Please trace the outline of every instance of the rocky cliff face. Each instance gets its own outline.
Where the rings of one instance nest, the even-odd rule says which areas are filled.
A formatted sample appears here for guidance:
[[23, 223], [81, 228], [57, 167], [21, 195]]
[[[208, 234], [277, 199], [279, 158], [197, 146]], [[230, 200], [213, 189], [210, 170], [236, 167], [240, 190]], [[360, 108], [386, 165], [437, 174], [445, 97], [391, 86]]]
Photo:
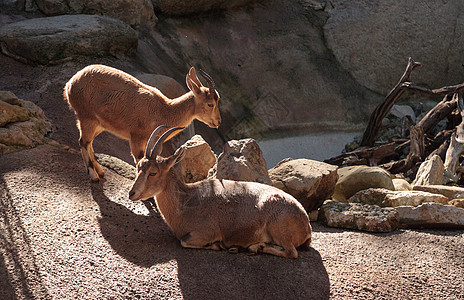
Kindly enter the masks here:
[[[87, 47], [99, 47], [102, 43], [76, 33], [63, 44], [63, 52], [55, 48], [61, 59], [53, 64], [72, 60], [79, 63], [67, 62], [64, 67], [75, 72], [85, 63], [107, 63], [133, 73], [150, 73], [168, 75], [184, 85], [185, 75], [190, 66], [202, 67], [214, 78], [221, 96], [221, 109], [223, 121], [218, 133], [199, 125], [199, 130], [207, 133], [207, 139], [213, 147], [219, 147], [221, 135], [227, 139], [267, 136], [278, 133], [287, 135], [303, 131], [360, 129], [373, 109], [400, 77], [409, 56], [423, 63], [424, 71], [417, 71], [417, 83], [434, 87], [461, 82], [463, 77], [459, 51], [463, 46], [464, 26], [460, 26], [463, 5], [461, 1], [445, 1], [439, 5], [429, 0], [418, 3], [409, 1], [338, 0], [334, 1], [312, 0], [220, 1], [201, 1], [193, 8], [182, 2], [162, 1], [116, 1], [117, 8], [132, 7], [120, 16], [104, 1], [100, 1], [99, 10], [84, 7], [85, 2], [77, 9], [60, 0], [6, 1], [0, 7], [5, 12], [0, 19], [3, 28], [19, 28], [14, 23], [32, 18], [46, 19], [48, 15], [80, 13], [94, 13], [120, 19], [136, 31], [125, 30], [138, 41], [132, 55], [114, 58], [112, 51], [87, 51]], [[9, 39], [0, 38], [3, 53], [16, 58], [25, 57], [29, 45], [23, 44], [18, 50], [14, 34], [3, 29], [2, 34]], [[34, 36], [34, 43], [41, 39], [56, 40], [63, 32], [56, 29], [56, 33]], [[67, 79], [59, 77], [46, 79], [51, 81], [50, 88], [63, 86]], [[103, 40], [117, 34], [111, 29], [100, 35]], [[3, 78], [0, 88], [8, 90], [8, 78]], [[52, 60], [46, 57], [35, 61], [46, 65]], [[76, 52], [85, 45], [86, 52]], [[52, 95], [60, 94], [46, 89]], [[75, 23], [76, 28], [85, 26]]]

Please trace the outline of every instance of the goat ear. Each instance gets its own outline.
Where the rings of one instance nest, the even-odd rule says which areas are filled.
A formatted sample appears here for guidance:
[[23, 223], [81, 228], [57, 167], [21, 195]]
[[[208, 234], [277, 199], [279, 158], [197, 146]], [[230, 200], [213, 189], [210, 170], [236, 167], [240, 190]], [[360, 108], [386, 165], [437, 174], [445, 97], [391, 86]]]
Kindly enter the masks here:
[[170, 168], [179, 163], [184, 157], [185, 153], [185, 148], [183, 147], [179, 147], [174, 154], [167, 159], [167, 163], [169, 167]]
[[200, 88], [202, 85], [197, 76], [194, 68], [192, 67], [189, 72], [186, 76], [186, 83], [189, 89], [196, 94], [198, 94], [201, 92]]

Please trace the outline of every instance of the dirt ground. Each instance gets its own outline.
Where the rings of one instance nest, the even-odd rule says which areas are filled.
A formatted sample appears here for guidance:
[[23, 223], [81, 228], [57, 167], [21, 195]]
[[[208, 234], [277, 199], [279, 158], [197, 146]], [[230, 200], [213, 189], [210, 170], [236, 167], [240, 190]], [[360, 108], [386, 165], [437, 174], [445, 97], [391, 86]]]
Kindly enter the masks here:
[[[79, 154], [58, 146], [45, 145], [0, 157], [0, 299], [54, 298], [59, 299], [183, 298], [188, 299], [454, 299], [464, 299], [464, 231], [402, 230], [387, 234], [374, 234], [328, 228], [313, 222], [313, 248], [295, 260], [263, 255], [254, 256], [202, 250], [183, 249], [158, 214], [150, 207], [140, 202], [134, 203], [127, 199], [131, 181], [106, 168], [106, 181], [98, 184], [90, 183]], [[54, 126], [51, 138], [77, 149], [77, 132], [74, 115], [60, 97], [63, 85], [85, 62], [49, 67], [28, 67], [0, 55], [1, 74], [0, 89], [11, 90], [23, 99], [32, 101], [42, 107]], [[96, 151], [116, 156], [130, 162], [129, 150], [126, 142], [107, 134], [97, 138], [95, 147]]]

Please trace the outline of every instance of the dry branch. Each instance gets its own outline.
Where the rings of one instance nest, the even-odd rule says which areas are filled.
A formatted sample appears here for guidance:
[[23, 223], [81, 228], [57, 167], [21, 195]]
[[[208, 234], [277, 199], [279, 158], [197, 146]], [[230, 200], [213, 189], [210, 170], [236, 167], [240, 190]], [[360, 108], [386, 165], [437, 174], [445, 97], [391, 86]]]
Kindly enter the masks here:
[[389, 93], [386, 97], [384, 101], [378, 106], [376, 108], [371, 115], [368, 125], [365, 130], [360, 146], [373, 146], [376, 138], [381, 127], [381, 123], [384, 117], [388, 114], [395, 103], [400, 99], [404, 92], [404, 82], [411, 82], [411, 74], [414, 69], [422, 65], [418, 62], [414, 62], [414, 60], [410, 57], [405, 71], [399, 81], [396, 85]]

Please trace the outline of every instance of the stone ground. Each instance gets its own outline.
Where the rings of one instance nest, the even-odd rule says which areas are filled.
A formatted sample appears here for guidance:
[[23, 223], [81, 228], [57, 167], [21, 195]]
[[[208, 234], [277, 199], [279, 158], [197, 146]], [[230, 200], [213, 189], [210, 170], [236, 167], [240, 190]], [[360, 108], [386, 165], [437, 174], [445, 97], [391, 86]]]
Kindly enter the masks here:
[[[438, 299], [464, 299], [464, 231], [401, 230], [388, 234], [375, 234], [327, 228], [313, 222], [313, 248], [295, 260], [285, 259], [267, 255], [251, 256], [202, 250], [183, 249], [158, 214], [149, 206], [129, 201], [127, 195], [132, 182], [107, 169], [106, 181], [99, 184], [90, 183], [79, 154], [57, 146], [45, 145], [36, 148], [0, 157], [0, 299], [52, 298], [56, 299], [139, 298], [234, 299]], [[78, 136], [73, 114], [61, 98], [61, 92], [65, 82], [83, 65], [67, 64], [51, 67], [28, 67], [0, 55], [1, 74], [0, 89], [10, 90], [23, 99], [32, 101], [40, 106], [54, 125], [51, 137], [76, 149]], [[130, 162], [129, 150], [126, 143], [106, 133], [96, 139], [96, 151], [110, 154]]]
[[130, 202], [127, 196], [131, 181], [107, 169], [106, 181], [98, 184], [89, 182], [79, 154], [65, 150], [58, 146], [44, 145], [37, 148], [3, 156], [0, 160], [0, 298], [51, 298], [60, 299], [83, 298], [138, 298], [234, 299], [340, 299], [344, 298], [377, 299], [383, 298], [392, 299], [424, 298], [431, 299], [464, 299], [464, 231], [401, 230], [388, 234], [375, 234], [326, 228], [314, 222], [313, 248], [295, 260], [279, 258], [267, 255], [251, 256], [203, 250], [183, 249], [158, 214], [148, 205]]

